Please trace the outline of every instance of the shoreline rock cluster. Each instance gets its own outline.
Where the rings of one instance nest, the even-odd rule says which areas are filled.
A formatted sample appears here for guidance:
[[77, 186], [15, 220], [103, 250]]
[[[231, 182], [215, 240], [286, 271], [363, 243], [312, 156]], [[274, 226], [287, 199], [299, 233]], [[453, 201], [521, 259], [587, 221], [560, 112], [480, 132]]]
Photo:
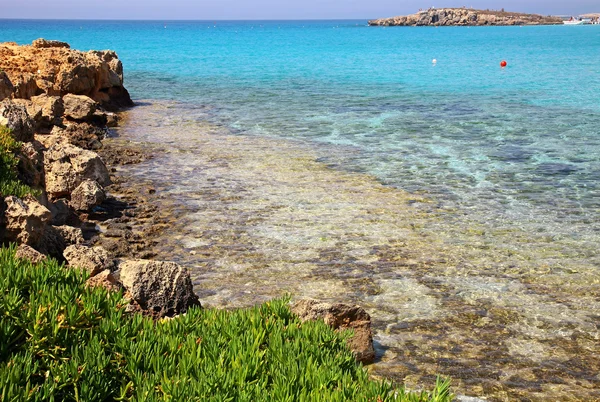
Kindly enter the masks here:
[[546, 16], [535, 14], [528, 14], [511, 12], [462, 8], [431, 8], [411, 15], [372, 20], [368, 22], [370, 26], [504, 26], [527, 25], [559, 25], [563, 24], [562, 20], [558, 17]]
[[20, 180], [38, 193], [37, 197], [30, 195], [20, 198], [13, 195], [2, 195], [0, 203], [0, 239], [3, 244], [18, 243], [17, 257], [37, 262], [49, 256], [67, 262], [69, 266], [85, 269], [90, 273], [89, 285], [124, 290], [131, 303], [129, 307], [157, 317], [171, 316], [183, 313], [190, 307], [200, 305], [187, 270], [173, 263], [133, 259], [118, 259], [103, 247], [93, 246], [97, 236], [96, 224], [87, 219], [97, 211], [105, 209], [109, 198], [105, 189], [112, 183], [109, 169], [98, 152], [103, 146], [102, 141], [110, 128], [118, 125], [118, 115], [113, 113], [134, 104], [123, 84], [123, 67], [115, 52], [109, 51], [79, 52], [63, 42], [38, 39], [29, 46], [20, 46], [14, 43], [0, 43], [0, 124], [9, 128], [11, 138], [21, 143], [18, 170]]

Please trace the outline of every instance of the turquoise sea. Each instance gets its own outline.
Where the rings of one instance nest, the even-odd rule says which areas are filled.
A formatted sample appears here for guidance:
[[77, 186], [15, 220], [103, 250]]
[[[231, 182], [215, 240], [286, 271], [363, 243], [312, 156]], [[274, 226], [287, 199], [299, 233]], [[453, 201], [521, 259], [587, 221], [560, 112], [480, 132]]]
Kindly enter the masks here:
[[[329, 255], [305, 256], [303, 247], [289, 244], [309, 244], [314, 235], [306, 226], [292, 226], [288, 234], [277, 231], [288, 222], [314, 219], [344, 241], [334, 246], [348, 252], [329, 264], [333, 288], [343, 282], [350, 298], [373, 309], [381, 358], [379, 373], [417, 385], [430, 383], [433, 373], [443, 372], [455, 378], [461, 393], [492, 396], [492, 400], [595, 400], [600, 386], [599, 369], [600, 245], [600, 26], [368, 28], [366, 21], [35, 21], [0, 20], [0, 40], [26, 44], [39, 37], [67, 41], [76, 49], [114, 49], [125, 66], [125, 85], [141, 106], [131, 119], [136, 124], [122, 134], [178, 148], [178, 154], [132, 170], [199, 211], [216, 200], [205, 198], [210, 182], [241, 190], [218, 199], [223, 219], [211, 223], [225, 234], [236, 228], [218, 226], [232, 219], [231, 210], [244, 211], [271, 202], [269, 211], [278, 210], [278, 222], [252, 226], [254, 254], [262, 252], [265, 266], [279, 269], [289, 260], [315, 277], [328, 270], [320, 262]], [[382, 188], [403, 190], [429, 201], [411, 201], [419, 213], [434, 214], [437, 221], [423, 225], [414, 251], [428, 242], [436, 246], [434, 256], [412, 253], [402, 267], [389, 268], [392, 260], [380, 243], [398, 213], [393, 213], [362, 232], [349, 221], [334, 221], [324, 209], [302, 214], [317, 197], [292, 207], [282, 191], [283, 169], [267, 183], [250, 177], [247, 166], [239, 169], [236, 185], [212, 159], [201, 159], [218, 147], [231, 146], [226, 162], [231, 166], [246, 153], [257, 160], [270, 152], [269, 145], [285, 150], [288, 159], [308, 151], [317, 163], [346, 176], [329, 176], [331, 193], [346, 191], [356, 177], [369, 177]], [[225, 254], [218, 262], [187, 256], [180, 261], [197, 267], [198, 285], [229, 263], [241, 283], [251, 283], [247, 260], [231, 262]], [[252, 299], [243, 292], [213, 293], [198, 287], [201, 295], [212, 304], [241, 305], [274, 296], [267, 291]], [[371, 187], [364, 190], [372, 211], [386, 210], [397, 200]], [[193, 256], [208, 244], [199, 240], [208, 230], [179, 241]], [[251, 193], [255, 204], [222, 204]], [[297, 284], [280, 282], [272, 283], [272, 290], [291, 291]], [[329, 286], [322, 282], [304, 290], [313, 296]], [[345, 199], [334, 205], [341, 210], [360, 201]], [[199, 214], [182, 232], [207, 219]], [[351, 266], [343, 280], [338, 267]], [[281, 205], [297, 209], [284, 216]], [[400, 238], [400, 218], [392, 235]], [[423, 360], [434, 353], [441, 355], [437, 361]], [[360, 286], [348, 277], [371, 282]], [[405, 300], [400, 287], [414, 295]], [[225, 282], [225, 272], [214, 281]], [[205, 130], [217, 134], [204, 138]], [[185, 169], [176, 164], [186, 159]], [[401, 246], [389, 243], [386, 250]]]

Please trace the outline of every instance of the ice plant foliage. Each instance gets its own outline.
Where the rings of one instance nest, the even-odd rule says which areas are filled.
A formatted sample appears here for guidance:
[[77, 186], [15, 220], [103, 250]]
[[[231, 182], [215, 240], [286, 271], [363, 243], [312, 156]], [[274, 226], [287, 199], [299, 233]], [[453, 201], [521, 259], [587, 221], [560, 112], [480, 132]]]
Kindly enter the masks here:
[[138, 314], [125, 314], [123, 295], [98, 288], [85, 288], [87, 274], [79, 270], [66, 268], [52, 259], [36, 265], [15, 258], [13, 247], [0, 249], [0, 401], [104, 401], [108, 400], [133, 401], [375, 401], [451, 401], [447, 382], [439, 381], [433, 392], [409, 393], [386, 382], [372, 381], [361, 365], [357, 365], [345, 342], [348, 333], [337, 334], [321, 322], [300, 323], [291, 313], [285, 299], [277, 300], [249, 309], [236, 311], [193, 309], [183, 316], [158, 322]]
[[17, 156], [20, 151], [21, 144], [13, 139], [10, 134], [10, 130], [4, 126], [0, 126], [0, 196], [4, 197], [5, 196], [14, 195], [18, 197], [22, 197], [32, 192], [32, 190], [27, 186], [21, 183], [18, 179], [17, 167], [19, 160]]

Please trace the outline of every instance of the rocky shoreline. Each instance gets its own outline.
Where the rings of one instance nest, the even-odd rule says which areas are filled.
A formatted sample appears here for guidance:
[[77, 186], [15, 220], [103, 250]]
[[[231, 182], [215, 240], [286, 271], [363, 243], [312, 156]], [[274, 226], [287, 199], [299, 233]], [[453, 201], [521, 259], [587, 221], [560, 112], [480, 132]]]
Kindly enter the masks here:
[[410, 15], [372, 20], [367, 23], [371, 26], [493, 26], [538, 25], [560, 25], [564, 23], [560, 18], [551, 16], [544, 16], [536, 14], [530, 14], [489, 10], [480, 10], [464, 8], [432, 8]]
[[[172, 262], [152, 260], [156, 236], [176, 217], [155, 202], [156, 192], [151, 183], [131, 183], [119, 170], [119, 166], [138, 163], [152, 157], [152, 151], [116, 138], [104, 142], [123, 115], [117, 113], [134, 105], [123, 83], [123, 66], [114, 51], [79, 52], [63, 42], [40, 39], [27, 46], [20, 46], [15, 43], [0, 43], [0, 125], [8, 127], [10, 137], [21, 144], [18, 171], [19, 179], [33, 190], [33, 194], [21, 198], [8, 194], [0, 194], [0, 239], [3, 245], [18, 244], [17, 257], [36, 262], [50, 257], [66, 262], [68, 266], [85, 269], [90, 275], [89, 286], [102, 286], [111, 290], [123, 290], [129, 302], [128, 309], [159, 318], [184, 314], [189, 308], [200, 305], [187, 269]], [[338, 304], [307, 303], [301, 301], [294, 308], [303, 319], [323, 318], [335, 329], [353, 328], [357, 335], [349, 343], [359, 361], [372, 362], [375, 357], [370, 326], [370, 317], [361, 307]]]

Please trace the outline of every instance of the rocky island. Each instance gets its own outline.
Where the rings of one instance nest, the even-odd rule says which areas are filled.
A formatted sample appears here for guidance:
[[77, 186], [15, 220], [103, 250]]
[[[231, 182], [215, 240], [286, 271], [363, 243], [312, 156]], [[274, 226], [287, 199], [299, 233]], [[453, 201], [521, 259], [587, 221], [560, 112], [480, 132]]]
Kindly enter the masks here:
[[559, 17], [511, 12], [488, 10], [480, 10], [464, 8], [432, 8], [410, 15], [372, 20], [368, 22], [370, 26], [503, 26], [526, 25], [559, 25], [564, 23]]

